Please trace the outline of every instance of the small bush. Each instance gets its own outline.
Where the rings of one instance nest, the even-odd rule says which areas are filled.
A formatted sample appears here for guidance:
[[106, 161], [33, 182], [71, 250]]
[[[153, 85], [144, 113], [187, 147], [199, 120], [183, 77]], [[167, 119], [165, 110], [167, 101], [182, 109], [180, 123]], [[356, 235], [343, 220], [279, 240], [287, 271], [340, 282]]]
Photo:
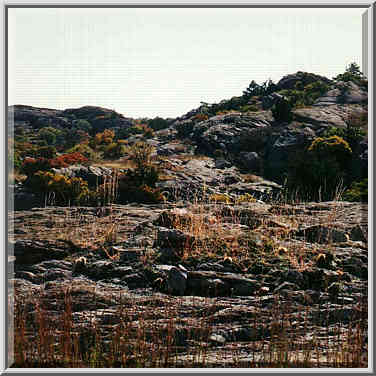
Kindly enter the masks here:
[[349, 189], [345, 191], [344, 195], [343, 196], [343, 200], [347, 201], [356, 202], [368, 202], [368, 179], [364, 179], [363, 181], [357, 182], [352, 183]]
[[251, 194], [247, 193], [246, 193], [242, 195], [241, 195], [236, 199], [236, 203], [238, 204], [243, 203], [250, 203], [257, 202], [257, 201]]
[[51, 167], [48, 159], [44, 158], [37, 158], [26, 157], [23, 162], [21, 166], [21, 172], [27, 175], [28, 176], [30, 176], [34, 174], [39, 171], [46, 171], [50, 169]]
[[74, 120], [72, 124], [73, 124], [74, 127], [78, 129], [86, 132], [89, 133], [92, 131], [92, 127], [89, 121], [88, 121], [84, 119], [77, 119], [79, 120]]
[[90, 142], [90, 146], [94, 149], [98, 149], [96, 148], [100, 145], [107, 145], [112, 143], [115, 136], [115, 132], [114, 131], [109, 129], [105, 129], [104, 131], [100, 133], [96, 133], [96, 134], [92, 140]]
[[58, 139], [58, 136], [62, 134], [62, 131], [52, 127], [44, 127], [39, 130], [38, 135], [41, 140], [45, 141], [47, 145], [55, 145]]
[[349, 82], [353, 82], [366, 90], [368, 89], [368, 82], [366, 78], [360, 70], [360, 67], [354, 62], [350, 63], [345, 72], [334, 77], [334, 80], [338, 81]]
[[199, 122], [208, 120], [209, 116], [206, 114], [199, 113], [192, 117], [192, 120], [196, 122]]
[[88, 145], [86, 144], [80, 143], [71, 148], [72, 149], [67, 150], [68, 153], [74, 153], [78, 152], [79, 153], [89, 160], [93, 160], [96, 158], [96, 154], [92, 148]]
[[109, 144], [104, 147], [103, 153], [103, 157], [109, 159], [115, 159], [120, 158], [126, 154], [126, 146], [123, 144], [118, 142], [114, 142], [110, 144]]
[[129, 156], [130, 159], [135, 162], [136, 166], [136, 169], [141, 170], [151, 165], [152, 155], [154, 148], [150, 145], [144, 142], [137, 142], [130, 146], [128, 147], [126, 151]]
[[52, 172], [39, 171], [27, 179], [26, 184], [31, 190], [37, 193], [50, 194], [57, 204], [78, 204], [87, 200], [89, 193], [87, 182], [80, 178], [69, 178], [65, 176], [51, 173]]
[[228, 204], [232, 203], [232, 198], [229, 196], [225, 194], [211, 194], [209, 197], [209, 201], [215, 202], [218, 203], [224, 203]]
[[159, 188], [154, 188], [150, 187], [147, 185], [142, 185], [142, 186], [132, 192], [133, 196], [133, 198], [136, 202], [147, 203], [151, 204], [156, 203], [164, 202], [165, 198], [162, 193], [161, 193]]
[[165, 198], [161, 192], [159, 188], [153, 187], [147, 184], [142, 183], [142, 179], [136, 178], [131, 174], [129, 173], [124, 176], [119, 178], [118, 198], [121, 203], [133, 202], [144, 203], [148, 203], [148, 204], [164, 202]]
[[321, 200], [332, 200], [336, 193], [339, 187], [347, 183], [347, 170], [348, 163], [351, 157], [352, 151], [348, 143], [338, 136], [333, 136], [326, 138], [316, 138], [311, 144], [306, 151], [297, 154], [292, 162], [291, 161], [287, 181], [287, 188], [292, 191], [299, 192], [303, 199]]
[[67, 167], [71, 165], [80, 164], [86, 164], [88, 161], [88, 159], [78, 152], [76, 152], [72, 153], [64, 154], [60, 156], [50, 160], [49, 161], [50, 168], [60, 168]]
[[330, 136], [332, 137], [323, 138], [319, 137], [314, 140], [308, 149], [308, 151], [314, 153], [315, 156], [322, 158], [329, 158], [333, 155], [342, 165], [347, 162], [349, 157], [352, 153], [352, 150], [348, 142], [342, 138], [338, 136]]
[[275, 120], [283, 122], [291, 122], [292, 120], [292, 106], [289, 101], [289, 100], [284, 99], [280, 99], [272, 108], [272, 113]]
[[35, 151], [35, 156], [38, 157], [44, 158], [51, 159], [56, 157], [56, 148], [53, 146], [44, 146], [37, 148]]
[[52, 159], [42, 158], [33, 158], [27, 157], [22, 164], [21, 168], [21, 172], [25, 173], [28, 177], [39, 171], [47, 171], [53, 168], [61, 168], [76, 164], [84, 164], [88, 162], [87, 158], [77, 152], [65, 154]]
[[190, 120], [186, 121], [178, 122], [175, 126], [177, 133], [180, 138], [184, 138], [189, 137], [189, 135], [193, 132], [194, 122]]
[[341, 128], [331, 127], [325, 132], [324, 136], [326, 137], [330, 137], [337, 136], [341, 138], [347, 142], [352, 150], [355, 150], [366, 134], [366, 132], [360, 128], [359, 127], [351, 126], [346, 127], [348, 128], [343, 129]]
[[148, 127], [149, 127], [156, 131], [167, 128], [168, 126], [168, 121], [162, 118], [158, 117], [155, 118], [148, 121]]
[[252, 104], [248, 105], [246, 105], [241, 107], [240, 110], [242, 112], [256, 112], [260, 110], [257, 106], [258, 105]]
[[152, 153], [155, 149], [153, 147], [144, 142], [138, 142], [127, 148], [127, 151], [131, 160], [135, 163], [136, 167], [127, 171], [124, 175], [119, 178], [119, 199], [124, 202], [134, 201], [144, 203], [157, 203], [165, 200], [159, 189], [155, 187], [156, 183], [159, 178], [159, 170], [152, 162]]

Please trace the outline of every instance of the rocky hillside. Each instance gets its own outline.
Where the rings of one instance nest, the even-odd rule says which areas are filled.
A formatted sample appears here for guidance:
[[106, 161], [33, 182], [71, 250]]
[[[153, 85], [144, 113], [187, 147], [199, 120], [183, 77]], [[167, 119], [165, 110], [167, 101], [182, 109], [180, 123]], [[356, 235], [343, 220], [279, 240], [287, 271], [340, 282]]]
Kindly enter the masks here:
[[[172, 155], [180, 142], [180, 150], [187, 150], [189, 154], [197, 154], [226, 160], [228, 164], [236, 166], [244, 172], [260, 175], [269, 180], [282, 184], [292, 168], [299, 152], [306, 150], [315, 138], [338, 135], [351, 143], [351, 136], [346, 133], [348, 129], [360, 129], [359, 138], [353, 147], [351, 159], [348, 164], [348, 173], [357, 181], [366, 178], [368, 161], [367, 124], [367, 82], [356, 75], [350, 76], [351, 80], [344, 74], [338, 76], [337, 80], [331, 80], [321, 76], [303, 72], [284, 76], [277, 84], [270, 83], [260, 86], [253, 82], [242, 96], [224, 100], [218, 104], [203, 104], [198, 108], [176, 119], [161, 119], [157, 127], [153, 125], [153, 119], [142, 119], [137, 121], [107, 109], [89, 106], [61, 111], [23, 106], [12, 106], [8, 112], [14, 115], [15, 134], [29, 134], [31, 139], [36, 131], [46, 127], [75, 131], [83, 129], [91, 136], [108, 129], [115, 131], [115, 139], [125, 138], [131, 143], [145, 138], [144, 130], [151, 126], [147, 142], [154, 146], [158, 155]], [[77, 143], [81, 136], [76, 135]]]
[[[20, 211], [10, 216], [10, 246], [16, 257], [9, 260], [14, 276], [9, 280], [17, 301], [17, 330], [24, 324], [24, 333], [17, 332], [16, 344], [25, 352], [23, 365], [64, 367], [64, 350], [69, 363], [79, 367], [86, 364], [99, 367], [262, 367], [367, 367], [368, 340], [367, 335], [367, 207], [358, 204], [329, 202], [298, 205], [255, 204], [241, 205], [192, 205], [188, 206], [162, 205], [127, 205], [102, 208], [49, 208]], [[68, 325], [77, 354], [62, 349]], [[41, 342], [33, 328], [40, 325], [44, 325], [44, 340], [55, 345], [54, 350]], [[90, 363], [91, 353], [99, 349], [101, 355]]]
[[10, 166], [14, 167], [9, 187], [13, 203], [9, 212], [8, 259], [10, 300], [9, 310], [14, 313], [15, 366], [22, 367], [354, 367], [368, 367], [368, 242], [367, 195], [367, 82], [355, 66], [350, 66], [346, 72], [332, 79], [304, 72], [284, 76], [277, 84], [269, 81], [261, 85], [252, 82], [242, 95], [213, 104], [205, 103], [177, 119], [130, 119], [109, 109], [87, 106], [78, 109], [56, 110], [13, 105], [8, 111], [14, 118], [14, 132], [8, 141]]

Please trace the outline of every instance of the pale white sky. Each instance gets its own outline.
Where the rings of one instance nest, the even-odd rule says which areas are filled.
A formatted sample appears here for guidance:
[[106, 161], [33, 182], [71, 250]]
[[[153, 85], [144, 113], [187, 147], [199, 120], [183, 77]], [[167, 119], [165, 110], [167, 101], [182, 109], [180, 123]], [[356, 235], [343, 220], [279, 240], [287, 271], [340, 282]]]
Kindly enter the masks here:
[[362, 15], [366, 9], [218, 9], [155, 9], [149, 8], [123, 9], [37, 9], [10, 8], [9, 13], [9, 104], [21, 104], [60, 109], [94, 105], [110, 108], [130, 117], [175, 117], [199, 106], [200, 101], [212, 103], [241, 94], [252, 79], [260, 83], [270, 78], [277, 82], [284, 75], [301, 70], [324, 75], [330, 78], [344, 71], [347, 65], [355, 60], [362, 67]]

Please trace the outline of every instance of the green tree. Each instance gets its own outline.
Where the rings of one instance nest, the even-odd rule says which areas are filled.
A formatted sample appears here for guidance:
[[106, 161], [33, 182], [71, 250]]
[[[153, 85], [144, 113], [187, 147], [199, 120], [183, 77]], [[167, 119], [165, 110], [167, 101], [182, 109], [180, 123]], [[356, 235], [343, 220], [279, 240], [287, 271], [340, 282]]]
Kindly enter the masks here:
[[148, 121], [148, 126], [154, 130], [156, 130], [157, 131], [168, 127], [168, 121], [160, 117], [157, 117]]
[[89, 121], [88, 121], [84, 119], [80, 119], [73, 121], [73, 123], [72, 123], [75, 128], [86, 132], [89, 133], [91, 132], [93, 128], [92, 127]]
[[59, 130], [55, 128], [51, 127], [44, 127], [39, 130], [38, 135], [41, 140], [45, 141], [47, 145], [55, 145], [57, 142], [57, 138], [62, 132]]
[[333, 80], [347, 82], [351, 81], [361, 86], [367, 86], [368, 81], [366, 79], [363, 74], [360, 70], [360, 67], [354, 62], [350, 63], [343, 74], [340, 74], [333, 78], [335, 79]]

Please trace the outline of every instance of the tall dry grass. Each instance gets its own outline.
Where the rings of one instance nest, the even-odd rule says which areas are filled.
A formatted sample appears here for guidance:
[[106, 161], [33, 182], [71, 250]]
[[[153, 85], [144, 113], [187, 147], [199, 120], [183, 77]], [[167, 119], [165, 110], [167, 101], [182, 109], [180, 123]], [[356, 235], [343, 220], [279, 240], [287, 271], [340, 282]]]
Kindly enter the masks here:
[[[13, 367], [96, 368], [127, 368], [210, 367], [228, 364], [232, 367], [251, 368], [318, 368], [322, 367], [361, 368], [367, 367], [368, 361], [367, 321], [367, 304], [364, 299], [355, 303], [356, 309], [362, 313], [346, 324], [339, 322], [333, 325], [314, 327], [311, 316], [313, 307], [309, 304], [300, 307], [297, 312], [292, 309], [292, 305], [276, 293], [270, 309], [270, 321], [259, 322], [265, 312], [262, 301], [263, 294], [256, 295], [255, 313], [249, 327], [256, 329], [262, 324], [271, 336], [250, 342], [239, 351], [236, 342], [231, 342], [213, 351], [210, 338], [214, 331], [212, 303], [208, 302], [206, 312], [201, 312], [200, 327], [191, 326], [179, 316], [180, 308], [186, 304], [184, 297], [176, 298], [170, 304], [166, 295], [163, 315], [156, 307], [160, 306], [160, 297], [151, 297], [149, 305], [140, 307], [131, 298], [118, 295], [116, 313], [117, 323], [113, 324], [110, 335], [100, 323], [100, 311], [91, 311], [91, 321], [85, 326], [80, 326], [74, 320], [71, 291], [67, 289], [64, 295], [63, 309], [53, 316], [46, 308], [43, 296], [24, 297], [16, 294], [14, 308], [14, 347], [15, 361]], [[236, 226], [241, 224], [241, 219], [235, 214], [225, 216], [222, 208], [232, 206], [209, 202], [203, 203], [196, 200], [187, 209], [188, 214], [176, 216], [172, 227], [190, 234], [196, 239], [195, 243], [187, 243], [181, 255], [181, 261], [204, 256], [227, 258], [238, 264], [253, 258], [260, 260], [275, 256], [279, 248], [272, 242], [265, 241], [276, 233], [268, 232], [266, 217], [260, 226], [264, 230], [259, 253], [254, 254], [255, 248], [250, 248], [251, 242], [245, 242], [240, 231], [236, 231]], [[101, 239], [102, 245], [106, 243], [106, 237], [116, 242], [116, 227], [102, 229], [94, 224], [92, 233], [84, 235], [76, 228], [75, 238], [82, 238], [82, 248], [93, 246], [88, 239]], [[305, 249], [299, 247], [286, 250], [289, 261], [298, 271], [311, 266], [310, 261], [305, 260]], [[109, 186], [109, 197], [116, 196], [116, 185], [113, 180]], [[326, 219], [326, 223], [335, 222], [335, 206]], [[187, 335], [183, 346], [178, 340], [182, 328]], [[280, 200], [277, 207], [281, 216], [286, 208]], [[217, 364], [213, 359], [213, 352], [217, 351]], [[233, 228], [224, 225], [229, 221], [233, 224]], [[292, 314], [296, 315], [295, 322], [290, 319]], [[288, 238], [289, 232], [279, 234]], [[109, 255], [109, 259], [115, 259], [113, 255]], [[298, 323], [303, 323], [302, 327], [297, 327]], [[248, 356], [244, 357], [245, 347]]]

